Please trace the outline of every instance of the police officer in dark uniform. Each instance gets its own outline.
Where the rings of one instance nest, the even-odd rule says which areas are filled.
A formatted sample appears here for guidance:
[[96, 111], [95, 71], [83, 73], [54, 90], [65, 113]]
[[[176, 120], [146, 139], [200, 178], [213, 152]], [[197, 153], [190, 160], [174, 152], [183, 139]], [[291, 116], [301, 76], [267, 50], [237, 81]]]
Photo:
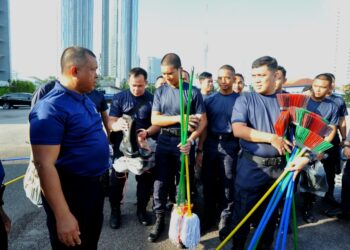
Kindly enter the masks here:
[[[222, 235], [222, 230], [226, 229], [226, 225], [230, 222], [232, 216], [233, 200], [233, 191], [234, 175], [239, 148], [238, 139], [233, 136], [231, 122], [232, 110], [235, 102], [239, 95], [233, 91], [232, 86], [235, 80], [235, 71], [233, 67], [229, 65], [224, 65], [219, 69], [218, 76], [219, 92], [216, 92], [204, 101], [207, 114], [208, 123], [206, 131], [200, 137], [200, 143], [206, 136], [204, 147], [199, 146], [197, 150], [197, 159], [200, 158], [204, 149], [202, 168], [203, 190], [204, 194], [205, 228], [208, 228], [214, 224], [216, 219], [214, 211], [218, 211], [221, 215], [219, 226], [219, 235]], [[217, 201], [218, 196], [218, 208], [216, 207]]]
[[[161, 131], [158, 140], [156, 152], [155, 180], [154, 187], [154, 211], [156, 214], [156, 221], [149, 235], [148, 240], [154, 242], [160, 235], [164, 228], [164, 216], [166, 208], [167, 194], [169, 183], [172, 179], [172, 176], [178, 175], [180, 167], [180, 151], [188, 154], [196, 139], [203, 130], [206, 125], [206, 117], [205, 110], [201, 94], [197, 88], [193, 88], [190, 112], [189, 123], [198, 121], [200, 115], [200, 123], [197, 129], [190, 134], [186, 146], [180, 146], [180, 125], [179, 82], [179, 71], [181, 71], [181, 61], [178, 55], [171, 53], [164, 56], [161, 62], [161, 69], [163, 76], [167, 83], [156, 90], [152, 110], [152, 124], [161, 126]], [[189, 87], [189, 83], [184, 83], [185, 102], [187, 102], [188, 91]]]
[[[319, 74], [314, 78], [312, 85], [312, 90], [310, 98], [307, 105], [306, 109], [317, 114], [326, 119], [330, 122], [330, 125], [333, 129], [332, 133], [325, 139], [333, 143], [335, 142], [339, 145], [339, 136], [337, 136], [337, 127], [339, 122], [339, 118], [338, 107], [334, 102], [326, 97], [332, 88], [332, 78], [327, 74]], [[335, 148], [337, 149], [332, 148], [326, 151], [318, 157], [323, 164], [326, 174], [328, 186], [328, 190], [324, 199], [326, 201], [329, 203], [334, 204], [336, 203], [333, 195], [334, 191], [335, 181], [335, 166], [336, 162], [340, 160], [339, 157], [339, 146]], [[302, 193], [302, 195], [304, 197], [303, 218], [305, 222], [309, 223], [313, 223], [317, 221], [312, 212], [312, 203], [314, 199], [313, 194], [306, 192]], [[333, 138], [337, 137], [337, 139]]]
[[[135, 129], [138, 133], [138, 136], [144, 137], [153, 136], [157, 134], [159, 127], [151, 125], [151, 112], [153, 99], [153, 95], [144, 89], [147, 87], [147, 73], [144, 69], [136, 67], [130, 70], [129, 75], [129, 80], [130, 90], [126, 90], [115, 95], [110, 108], [109, 125], [112, 132], [111, 137], [111, 141], [113, 145], [114, 153], [114, 158], [118, 158], [124, 155], [119, 149], [120, 144], [123, 137], [122, 130], [128, 129], [128, 123], [123, 117], [124, 114], [130, 115], [133, 119], [135, 123]], [[110, 227], [116, 229], [120, 227], [121, 220], [120, 215], [120, 204], [122, 200], [124, 187], [127, 177], [127, 173], [118, 173], [113, 168], [110, 177], [110, 192], [109, 197], [111, 208]], [[147, 226], [150, 222], [150, 219], [146, 212], [146, 208], [150, 197], [153, 183], [153, 177], [152, 170], [149, 170], [140, 175], [136, 175], [137, 187], [137, 215], [140, 223]]]
[[[286, 162], [283, 155], [286, 151], [290, 151], [291, 143], [275, 134], [274, 128], [274, 124], [280, 112], [280, 108], [276, 98], [275, 87], [275, 82], [277, 66], [277, 60], [271, 57], [265, 56], [254, 61], [252, 65], [252, 75], [255, 92], [242, 94], [237, 100], [234, 106], [232, 114], [232, 126], [234, 135], [239, 138], [242, 151], [238, 159], [234, 186], [235, 192], [234, 199], [233, 226], [236, 226], [251, 209], [283, 171]], [[274, 229], [275, 231], [277, 212], [270, 220], [260, 240], [258, 248], [265, 249], [269, 249], [273, 241]], [[245, 223], [236, 234], [233, 239], [233, 249], [244, 249], [245, 242], [249, 231], [249, 223]], [[295, 176], [309, 161], [307, 157], [302, 157], [295, 161], [292, 169], [296, 170]], [[266, 204], [257, 213], [258, 216], [262, 214]]]

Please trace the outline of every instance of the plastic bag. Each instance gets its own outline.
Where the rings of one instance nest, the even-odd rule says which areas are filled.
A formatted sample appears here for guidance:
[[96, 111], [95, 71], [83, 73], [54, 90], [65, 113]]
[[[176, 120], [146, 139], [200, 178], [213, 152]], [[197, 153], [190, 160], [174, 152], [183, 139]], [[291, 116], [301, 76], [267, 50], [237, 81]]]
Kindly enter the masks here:
[[41, 191], [40, 180], [36, 169], [31, 157], [30, 161], [23, 180], [23, 184], [26, 195], [29, 200], [35, 205], [39, 207], [43, 206], [42, 205]]
[[325, 171], [323, 165], [320, 161], [316, 161], [313, 165], [308, 165], [301, 171], [300, 175], [300, 191], [303, 192], [307, 192], [312, 193], [318, 196], [323, 197], [328, 190], [328, 185]]

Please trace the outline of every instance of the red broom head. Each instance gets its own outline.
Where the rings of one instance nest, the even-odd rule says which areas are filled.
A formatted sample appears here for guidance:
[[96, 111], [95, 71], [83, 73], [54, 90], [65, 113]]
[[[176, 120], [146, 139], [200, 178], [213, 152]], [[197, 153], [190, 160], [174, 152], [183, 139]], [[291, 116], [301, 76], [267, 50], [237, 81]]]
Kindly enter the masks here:
[[288, 110], [286, 111], [282, 111], [276, 121], [274, 125], [274, 128], [277, 135], [282, 137], [283, 136], [284, 136], [286, 130], [287, 130], [290, 120], [290, 114]]
[[317, 146], [321, 144], [324, 140], [321, 136], [311, 131], [310, 131], [307, 137], [304, 142], [304, 146], [305, 146], [311, 150], [312, 150]]
[[307, 96], [302, 94], [289, 94], [289, 107], [293, 106], [298, 107], [305, 107], [310, 97]]
[[332, 128], [329, 127], [322, 118], [322, 117], [314, 113], [311, 113], [303, 115], [302, 126], [323, 137], [325, 137], [329, 135], [332, 131]]
[[296, 121], [296, 111], [297, 107], [293, 106], [291, 107], [289, 107], [289, 111], [291, 120], [291, 122], [295, 123]]
[[276, 97], [277, 95], [277, 99], [280, 106], [281, 110], [283, 110], [289, 107], [289, 94], [277, 94]]

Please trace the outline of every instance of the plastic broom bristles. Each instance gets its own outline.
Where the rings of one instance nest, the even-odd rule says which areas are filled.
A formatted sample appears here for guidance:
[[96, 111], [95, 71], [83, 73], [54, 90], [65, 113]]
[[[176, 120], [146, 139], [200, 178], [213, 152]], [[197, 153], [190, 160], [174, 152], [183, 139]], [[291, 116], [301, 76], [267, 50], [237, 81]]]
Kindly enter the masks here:
[[296, 141], [299, 146], [306, 147], [310, 150], [318, 154], [323, 152], [332, 147], [333, 145], [330, 143], [324, 140], [324, 138], [306, 128], [300, 126], [296, 126], [296, 130], [295, 137]]
[[305, 95], [301, 94], [277, 94], [277, 99], [280, 106], [282, 110], [284, 110], [291, 107], [305, 107], [309, 99], [309, 97]]
[[290, 120], [290, 115], [289, 111], [281, 111], [280, 115], [279, 116], [274, 125], [274, 128], [277, 135], [283, 137], [288, 127]]
[[301, 125], [306, 128], [307, 128], [313, 132], [318, 134], [323, 137], [325, 137], [327, 136], [333, 131], [331, 127], [330, 128], [326, 122], [325, 122], [323, 118], [314, 113], [309, 113], [311, 114], [305, 114], [302, 120], [302, 124]]

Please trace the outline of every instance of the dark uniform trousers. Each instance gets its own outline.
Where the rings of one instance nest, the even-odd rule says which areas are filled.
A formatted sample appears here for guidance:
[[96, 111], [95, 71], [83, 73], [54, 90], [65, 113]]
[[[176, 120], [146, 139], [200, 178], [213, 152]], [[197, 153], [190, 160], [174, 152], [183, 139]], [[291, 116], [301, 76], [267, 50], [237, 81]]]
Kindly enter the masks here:
[[[154, 205], [153, 209], [156, 214], [161, 214], [165, 212], [166, 208], [167, 198], [169, 187], [174, 179], [175, 175], [176, 184], [180, 183], [179, 182], [179, 176], [181, 167], [180, 156], [180, 152], [177, 146], [180, 142], [180, 137], [176, 136], [172, 136], [161, 134], [158, 139], [155, 157], [156, 164], [154, 170], [155, 177], [154, 186], [154, 194], [153, 192]], [[190, 177], [191, 191], [194, 187], [194, 160], [194, 147], [192, 147], [189, 158], [189, 167]]]
[[81, 242], [81, 245], [74, 247], [68, 247], [59, 241], [57, 234], [55, 217], [46, 199], [42, 195], [44, 208], [47, 215], [47, 225], [49, 230], [51, 245], [53, 250], [70, 249], [97, 249], [99, 237], [102, 229], [103, 219], [104, 191], [105, 193], [103, 179], [104, 175], [97, 177], [88, 177], [73, 175], [59, 171], [59, 176], [62, 188], [62, 190], [70, 210], [77, 220], [79, 225]]
[[0, 249], [2, 249], [7, 250], [8, 248], [8, 240], [7, 233], [5, 229], [5, 226], [2, 220], [0, 218]]
[[[234, 192], [234, 179], [237, 160], [237, 156], [239, 148], [238, 141], [232, 138], [228, 139], [219, 139], [208, 137], [205, 143], [204, 150], [202, 168], [202, 175], [205, 210], [206, 219], [208, 224], [213, 224], [215, 221], [219, 213], [221, 213], [221, 218], [226, 219], [230, 219], [232, 215]], [[212, 213], [217, 210], [217, 215]]]
[[338, 134], [337, 133], [331, 143], [333, 144], [333, 147], [326, 151], [325, 152], [328, 156], [326, 159], [322, 160], [323, 165], [325, 170], [328, 186], [328, 189], [327, 194], [333, 197], [335, 185], [335, 177], [336, 173], [340, 175], [340, 139]]
[[342, 179], [341, 202], [342, 208], [342, 210], [346, 213], [350, 213], [350, 160], [347, 160], [346, 166], [344, 169]]
[[[261, 166], [247, 158], [241, 154], [238, 159], [237, 166], [235, 183], [234, 198], [233, 221], [233, 227], [237, 226], [239, 223], [259, 200], [267, 191], [282, 172], [286, 164], [284, 160], [277, 166]], [[259, 222], [266, 209], [271, 197], [270, 195], [255, 213], [253, 217], [245, 223], [238, 231], [233, 238], [234, 249], [243, 249], [250, 229], [250, 222]], [[273, 241], [278, 213], [276, 208], [275, 211], [272, 215], [259, 242], [258, 249], [271, 246]]]

